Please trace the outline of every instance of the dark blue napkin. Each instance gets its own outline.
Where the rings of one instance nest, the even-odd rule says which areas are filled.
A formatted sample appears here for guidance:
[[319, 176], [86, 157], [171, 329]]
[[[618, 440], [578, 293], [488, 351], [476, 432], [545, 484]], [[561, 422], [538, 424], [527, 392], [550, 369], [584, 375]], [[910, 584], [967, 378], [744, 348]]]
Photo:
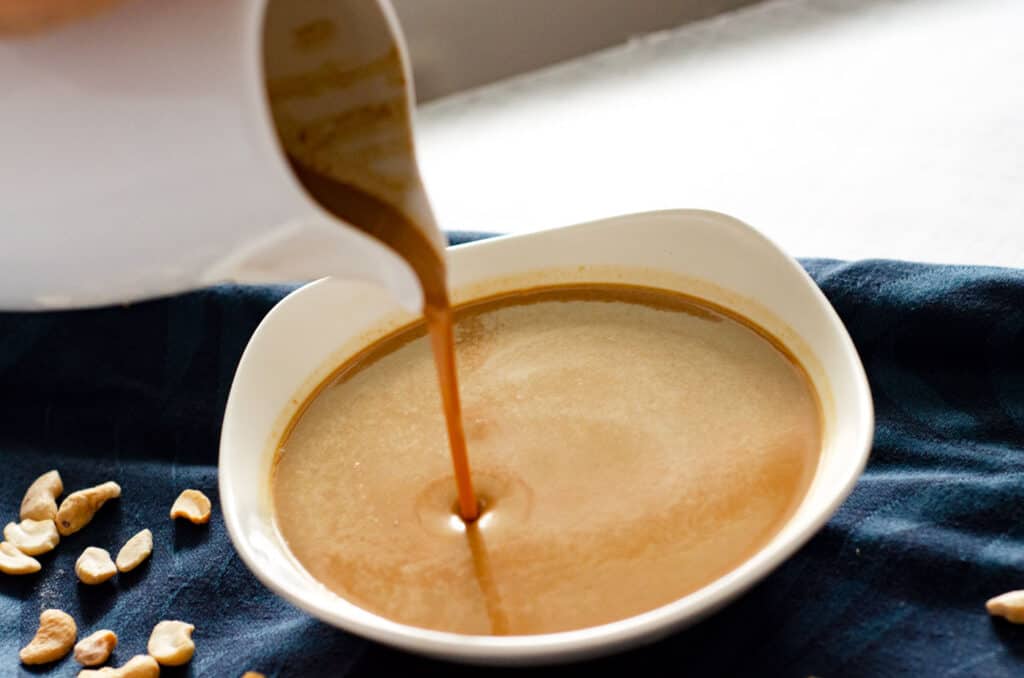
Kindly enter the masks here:
[[[877, 439], [868, 470], [839, 512], [803, 550], [745, 596], [702, 623], [649, 647], [583, 664], [533, 671], [531, 675], [744, 676], [1024, 676], [1024, 628], [989, 619], [983, 605], [989, 596], [1024, 586], [1024, 271], [869, 261], [853, 263], [811, 260], [803, 262], [843, 317], [866, 364], [877, 408]], [[70, 658], [43, 670], [19, 668], [17, 652], [33, 635], [40, 610], [56, 606], [74, 615], [82, 634], [109, 627], [122, 639], [113, 659], [119, 664], [145, 649], [149, 631], [159, 619], [176, 618], [194, 622], [197, 653], [189, 666], [163, 672], [163, 676], [238, 676], [250, 668], [274, 676], [476, 675], [506, 673], [425, 660], [361, 640], [314, 620], [262, 588], [231, 548], [217, 504], [216, 467], [220, 418], [238, 358], [255, 326], [288, 289], [283, 287], [223, 287], [130, 306], [66, 313], [0, 315], [0, 522], [16, 519], [22, 492], [38, 474], [58, 467], [69, 491], [115, 478], [125, 492], [82, 531], [42, 558], [42, 573], [22, 577], [0, 576], [0, 677], [27, 672], [71, 677], [79, 667]], [[73, 561], [87, 544], [116, 550], [126, 538], [146, 526], [154, 531], [155, 555], [141, 570], [96, 588], [76, 584]], [[172, 523], [166, 513], [179, 490], [199, 487], [215, 501], [214, 518], [206, 528]]]

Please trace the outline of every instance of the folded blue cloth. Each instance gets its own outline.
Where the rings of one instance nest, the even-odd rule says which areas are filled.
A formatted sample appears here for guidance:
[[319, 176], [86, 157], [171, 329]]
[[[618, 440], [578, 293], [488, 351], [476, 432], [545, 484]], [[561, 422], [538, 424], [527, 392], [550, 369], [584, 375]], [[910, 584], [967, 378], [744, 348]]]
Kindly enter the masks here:
[[[877, 408], [876, 444], [867, 471], [836, 516], [805, 548], [745, 596], [701, 624], [642, 649], [587, 663], [533, 671], [532, 675], [814, 676], [1024, 676], [1024, 628], [989, 619], [983, 606], [987, 597], [1024, 586], [1024, 271], [869, 261], [853, 263], [811, 260], [803, 262], [845, 320], [867, 368]], [[19, 675], [18, 649], [32, 637], [41, 609], [58, 607], [75, 616], [82, 636], [100, 628], [114, 629], [120, 638], [115, 664], [145, 651], [149, 632], [161, 618], [194, 622], [197, 651], [192, 664], [161, 675], [233, 677], [251, 668], [271, 676], [482, 675], [493, 671], [430, 661], [388, 649], [324, 625], [284, 602], [261, 586], [232, 551], [217, 504], [216, 465], [221, 415], [238, 358], [255, 326], [289, 288], [227, 286], [129, 306], [61, 313], [0, 315], [0, 520], [16, 520], [22, 492], [37, 475], [57, 467], [69, 491], [115, 478], [125, 490], [94, 522], [43, 557], [41, 574], [18, 577], [0, 575], [0, 676]], [[78, 585], [73, 570], [75, 558], [90, 544], [116, 551], [131, 534], [147, 526], [154, 532], [155, 554], [140, 570], [97, 587]], [[215, 501], [213, 519], [207, 527], [171, 523], [167, 514], [174, 497], [187, 486], [201, 489]], [[52, 675], [72, 676], [77, 666], [69, 656], [52, 669]]]

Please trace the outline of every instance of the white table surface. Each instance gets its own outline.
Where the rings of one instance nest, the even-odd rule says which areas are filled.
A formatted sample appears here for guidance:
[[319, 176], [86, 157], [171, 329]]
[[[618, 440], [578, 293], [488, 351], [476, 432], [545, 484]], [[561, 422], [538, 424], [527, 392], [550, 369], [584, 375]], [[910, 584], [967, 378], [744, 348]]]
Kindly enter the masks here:
[[419, 112], [420, 161], [439, 219], [445, 228], [521, 232], [635, 211], [672, 207], [701, 207], [730, 213], [761, 229], [794, 255], [848, 258], [882, 257], [941, 262], [1024, 266], [1024, 0], [775, 0], [425, 106]]

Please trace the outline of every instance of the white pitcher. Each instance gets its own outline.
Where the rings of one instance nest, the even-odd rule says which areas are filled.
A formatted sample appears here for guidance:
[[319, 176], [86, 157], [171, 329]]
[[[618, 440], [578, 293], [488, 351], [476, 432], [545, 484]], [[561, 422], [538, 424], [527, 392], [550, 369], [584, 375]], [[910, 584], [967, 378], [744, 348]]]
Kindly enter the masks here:
[[[407, 57], [394, 12], [386, 0], [140, 0], [125, 3], [89, 19], [41, 34], [0, 43], [0, 309], [68, 308], [131, 301], [230, 280], [261, 282], [307, 279], [329, 275], [372, 281], [389, 287], [409, 310], [419, 310], [422, 296], [413, 273], [399, 257], [372, 238], [333, 217], [311, 200], [291, 171], [280, 141], [289, 137], [329, 172], [397, 205], [427, 229], [433, 242], [443, 248], [443, 237], [434, 224], [416, 166], [410, 119], [413, 98]], [[275, 94], [273, 111], [267, 91]]]

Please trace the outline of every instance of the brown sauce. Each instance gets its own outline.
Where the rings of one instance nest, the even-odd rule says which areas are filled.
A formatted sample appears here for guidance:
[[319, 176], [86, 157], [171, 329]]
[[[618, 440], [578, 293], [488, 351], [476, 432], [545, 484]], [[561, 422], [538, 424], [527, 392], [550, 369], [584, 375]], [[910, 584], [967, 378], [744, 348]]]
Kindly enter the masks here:
[[424, 295], [424, 317], [432, 346], [458, 497], [459, 514], [467, 521], [476, 520], [478, 513], [478, 503], [473, 488], [461, 412], [450, 302], [447, 287], [446, 269], [443, 256], [427, 239], [422, 230], [412, 223], [396, 208], [366, 193], [307, 169], [300, 163], [292, 160], [293, 172], [306, 189], [324, 208], [390, 247], [407, 261], [417, 276]]
[[671, 292], [618, 285], [587, 285], [526, 290], [456, 308], [454, 332], [460, 363], [466, 439], [473, 454], [473, 477], [483, 510], [478, 520], [467, 525], [456, 516], [457, 499], [431, 349], [423, 322], [399, 331], [352, 358], [310, 398], [282, 442], [272, 484], [277, 524], [294, 555], [315, 578], [348, 601], [393, 620], [426, 628], [473, 634], [532, 634], [576, 629], [621, 619], [664, 605], [717, 579], [754, 554], [779, 531], [805, 494], [822, 445], [820, 417], [815, 394], [802, 368], [761, 331], [724, 311]]

